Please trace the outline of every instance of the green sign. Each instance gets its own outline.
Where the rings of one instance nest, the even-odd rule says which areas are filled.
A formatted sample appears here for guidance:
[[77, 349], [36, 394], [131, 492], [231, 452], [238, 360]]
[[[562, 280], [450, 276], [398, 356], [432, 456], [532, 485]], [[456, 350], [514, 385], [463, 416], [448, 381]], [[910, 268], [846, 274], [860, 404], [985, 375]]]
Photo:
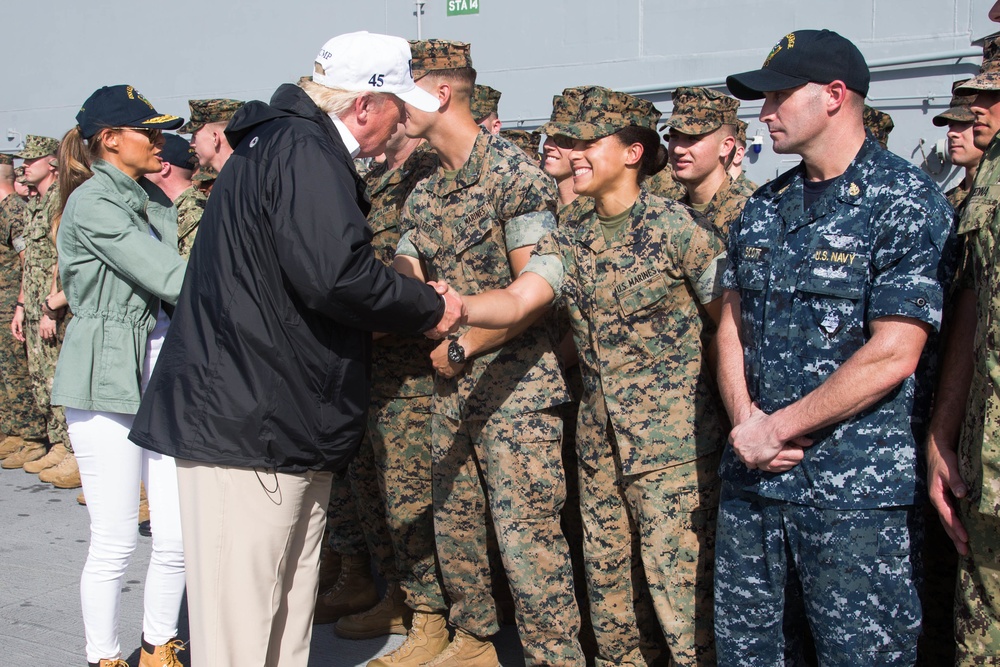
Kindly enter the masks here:
[[480, 0], [447, 0], [447, 16], [467, 15], [479, 13], [479, 8]]

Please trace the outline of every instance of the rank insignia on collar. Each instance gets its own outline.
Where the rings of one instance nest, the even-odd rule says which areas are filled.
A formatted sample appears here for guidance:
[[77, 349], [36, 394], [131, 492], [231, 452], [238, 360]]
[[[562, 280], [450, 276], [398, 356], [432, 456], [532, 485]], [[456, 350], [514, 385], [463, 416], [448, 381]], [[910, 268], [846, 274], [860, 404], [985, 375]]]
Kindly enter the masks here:
[[853, 197], [860, 195], [861, 191], [859, 186], [854, 182], [852, 182], [849, 187], [848, 194]]

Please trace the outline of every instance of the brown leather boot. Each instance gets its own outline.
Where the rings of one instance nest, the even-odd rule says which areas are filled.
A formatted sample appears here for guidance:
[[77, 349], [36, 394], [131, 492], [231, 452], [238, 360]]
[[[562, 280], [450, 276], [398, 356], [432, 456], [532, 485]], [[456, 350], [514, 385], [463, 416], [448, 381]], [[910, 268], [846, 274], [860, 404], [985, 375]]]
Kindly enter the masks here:
[[434, 658], [424, 663], [424, 667], [499, 667], [498, 657], [495, 648], [491, 642], [482, 640], [458, 628], [454, 638], [447, 648]]
[[321, 551], [319, 573], [319, 585], [318, 589], [321, 593], [326, 591], [334, 585], [339, 578], [341, 567], [341, 557], [340, 553], [336, 551], [327, 543], [322, 547]]
[[326, 592], [318, 596], [315, 609], [314, 624], [326, 624], [334, 622], [341, 617], [369, 609], [377, 604], [379, 600], [371, 571], [370, 560], [367, 554], [362, 555], [341, 555], [341, 570], [337, 582]]
[[81, 491], [78, 495], [76, 499], [77, 503], [82, 506], [86, 506], [87, 502], [83, 491]]
[[117, 659], [102, 659], [96, 663], [88, 662], [89, 667], [129, 667], [126, 660], [119, 658]]
[[44, 470], [54, 467], [60, 463], [69, 452], [62, 443], [57, 443], [51, 447], [46, 455], [39, 459], [25, 463], [21, 468], [27, 473], [34, 474], [38, 474]]
[[4, 459], [0, 466], [5, 469], [14, 469], [21, 468], [24, 463], [36, 460], [42, 458], [46, 452], [45, 446], [41, 442], [28, 441], [24, 441], [23, 446], [15, 452]]
[[162, 645], [150, 645], [143, 637], [141, 641], [142, 647], [138, 667], [183, 667], [176, 653], [185, 649], [184, 643], [176, 639], [170, 641]]
[[8, 457], [20, 449], [24, 444], [24, 440], [18, 436], [8, 435], [0, 443], [0, 459]]
[[68, 453], [57, 466], [43, 471], [39, 474], [39, 479], [61, 489], [73, 489], [82, 487], [80, 473], [75, 456], [72, 453]]
[[338, 636], [349, 639], [368, 639], [393, 634], [403, 635], [407, 633], [413, 613], [405, 603], [405, 595], [397, 583], [391, 583], [381, 601], [369, 610], [340, 618], [333, 628]]
[[393, 651], [369, 662], [366, 667], [419, 667], [439, 654], [447, 648], [449, 637], [445, 615], [440, 613], [430, 613], [417, 611], [413, 613], [411, 627], [403, 644]]

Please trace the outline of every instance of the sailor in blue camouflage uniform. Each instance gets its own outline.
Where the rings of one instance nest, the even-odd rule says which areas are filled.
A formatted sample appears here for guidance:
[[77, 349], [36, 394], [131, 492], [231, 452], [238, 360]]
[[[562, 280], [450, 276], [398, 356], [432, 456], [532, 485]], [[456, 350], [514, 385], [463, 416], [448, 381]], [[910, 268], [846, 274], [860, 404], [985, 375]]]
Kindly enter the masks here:
[[783, 621], [805, 615], [814, 636], [821, 665], [913, 665], [922, 614], [914, 580], [914, 507], [922, 491], [917, 472], [918, 451], [909, 421], [917, 363], [928, 334], [940, 326], [943, 292], [937, 269], [949, 239], [952, 214], [945, 198], [921, 171], [885, 150], [863, 132], [862, 111], [871, 76], [862, 55], [851, 42], [831, 31], [800, 30], [785, 36], [771, 52], [761, 69], [728, 77], [728, 89], [740, 99], [765, 99], [759, 119], [767, 125], [777, 152], [799, 154], [804, 162], [752, 195], [730, 233], [723, 313], [718, 335], [720, 387], [734, 426], [721, 468], [723, 486], [716, 545], [716, 635], [719, 665], [773, 665], [797, 658]]

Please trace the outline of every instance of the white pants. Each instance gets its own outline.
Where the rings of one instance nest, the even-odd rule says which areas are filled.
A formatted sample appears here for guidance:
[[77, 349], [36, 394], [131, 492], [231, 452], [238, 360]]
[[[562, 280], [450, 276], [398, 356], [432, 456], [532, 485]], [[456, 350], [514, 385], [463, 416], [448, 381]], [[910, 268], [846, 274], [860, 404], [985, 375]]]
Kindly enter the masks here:
[[319, 557], [332, 479], [330, 472], [278, 473], [262, 470], [210, 465], [178, 459], [177, 477], [182, 494], [181, 513], [187, 551], [188, 607], [191, 635], [191, 663], [193, 667], [307, 667], [314, 609], [317, 594]]
[[[88, 556], [81, 578], [81, 597], [88, 662], [121, 657], [118, 633], [122, 581], [138, 540], [139, 481], [144, 481], [147, 491], [152, 532], [152, 552], [145, 582], [143, 632], [146, 641], [155, 645], [164, 644], [176, 636], [179, 611], [185, 588], [184, 558], [176, 470], [173, 458], [142, 449], [127, 439], [135, 415], [83, 410], [67, 407], [65, 412], [70, 440], [77, 460], [91, 523], [91, 538]], [[141, 385], [144, 390], [156, 361], [169, 320], [162, 314], [148, 340]]]
[[70, 438], [78, 464], [91, 522], [91, 538], [88, 556], [81, 578], [81, 596], [88, 662], [121, 656], [118, 632], [121, 589], [126, 568], [137, 545], [139, 488], [140, 479], [146, 483], [152, 532], [152, 552], [145, 582], [143, 632], [146, 641], [155, 645], [163, 644], [176, 636], [179, 610], [185, 588], [184, 559], [175, 463], [173, 458], [144, 450], [127, 439], [134, 415], [67, 409], [66, 414]]

